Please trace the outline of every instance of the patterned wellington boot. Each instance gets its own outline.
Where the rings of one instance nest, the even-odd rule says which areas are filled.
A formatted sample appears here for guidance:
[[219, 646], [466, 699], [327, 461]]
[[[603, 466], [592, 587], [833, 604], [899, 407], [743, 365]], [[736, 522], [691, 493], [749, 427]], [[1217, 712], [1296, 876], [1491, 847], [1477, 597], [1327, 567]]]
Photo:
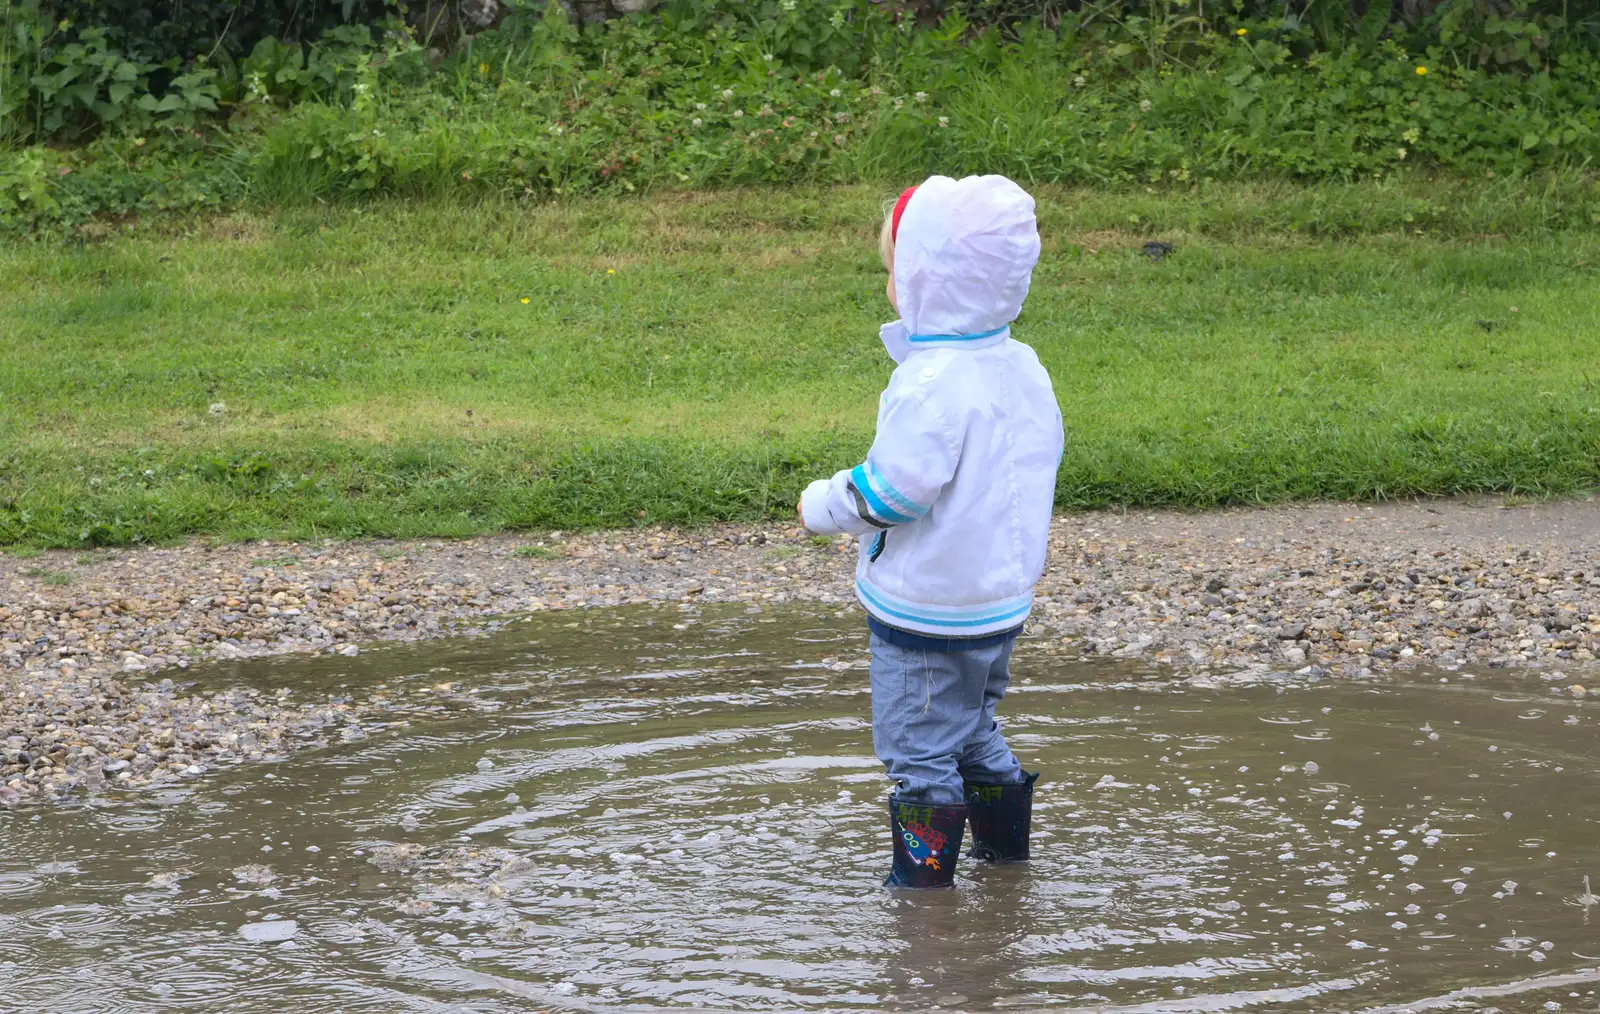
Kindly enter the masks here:
[[968, 809], [965, 804], [937, 805], [906, 803], [891, 798], [889, 805], [891, 833], [893, 840], [893, 866], [885, 882], [886, 887], [922, 889], [953, 887], [956, 862], [959, 857]]
[[1016, 784], [997, 784], [967, 783], [965, 787], [973, 840], [969, 857], [986, 862], [1011, 863], [1028, 861], [1033, 789], [1038, 773], [1023, 772], [1024, 781]]

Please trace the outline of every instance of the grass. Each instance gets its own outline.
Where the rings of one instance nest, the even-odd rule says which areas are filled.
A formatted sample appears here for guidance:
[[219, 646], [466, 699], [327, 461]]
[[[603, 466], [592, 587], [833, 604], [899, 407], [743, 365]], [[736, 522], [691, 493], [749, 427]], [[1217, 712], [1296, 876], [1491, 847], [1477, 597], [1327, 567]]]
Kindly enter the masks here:
[[[891, 368], [874, 335], [887, 314], [873, 237], [882, 193], [852, 188], [672, 195], [540, 205], [391, 204], [203, 221], [87, 245], [23, 244], [0, 247], [0, 325], [9, 353], [0, 364], [0, 545], [83, 546], [184, 537], [457, 536], [486, 531], [789, 516], [805, 481], [856, 461], [870, 441], [876, 398]], [[1118, 194], [1040, 193], [1045, 251], [1016, 335], [1036, 348], [1053, 376], [1069, 436], [1057, 494], [1061, 506], [1222, 504], [1490, 491], [1530, 497], [1578, 491], [1600, 482], [1600, 237], [1542, 227], [1540, 195], [1505, 186], [1362, 185], [1308, 189], [1282, 185]], [[1156, 263], [1139, 252], [1146, 239], [1168, 240], [1176, 252]], [[1421, 235], [1413, 211], [1435, 208]]]

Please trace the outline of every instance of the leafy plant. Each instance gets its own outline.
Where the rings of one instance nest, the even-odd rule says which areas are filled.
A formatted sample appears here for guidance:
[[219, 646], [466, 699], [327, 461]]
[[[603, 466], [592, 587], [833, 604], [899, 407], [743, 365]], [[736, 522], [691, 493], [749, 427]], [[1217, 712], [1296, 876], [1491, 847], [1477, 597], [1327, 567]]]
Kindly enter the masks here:
[[[311, 100], [328, 101], [348, 101], [373, 57], [382, 52], [369, 27], [352, 25], [333, 28], [309, 47], [297, 41], [283, 41], [272, 35], [262, 39], [239, 65], [244, 101], [285, 105]], [[402, 31], [394, 31], [388, 36], [395, 41], [408, 38]], [[390, 50], [389, 56], [397, 56], [411, 47], [403, 46]]]
[[212, 59], [233, 60], [251, 51], [258, 40], [268, 36], [296, 40], [314, 39], [330, 29], [346, 25], [371, 23], [387, 17], [399, 5], [388, 0], [49, 0], [47, 7], [51, 19], [104, 27], [113, 33], [117, 45], [143, 60], [159, 64], [175, 61], [182, 65]]
[[38, 123], [43, 132], [71, 137], [82, 135], [90, 123], [109, 123], [117, 121], [135, 106], [135, 99], [148, 99], [149, 75], [155, 65], [128, 59], [109, 43], [107, 28], [96, 27], [83, 30], [75, 40], [57, 48], [43, 62], [43, 68], [29, 79], [38, 103]]
[[217, 111], [220, 93], [217, 81], [218, 73], [215, 69], [200, 67], [172, 78], [164, 94], [159, 97], [147, 91], [139, 97], [136, 104], [141, 111], [151, 114], [165, 126], [194, 127], [202, 114]]
[[[254, 31], [247, 50], [232, 36], [180, 60], [134, 42], [127, 22], [81, 28], [48, 19], [38, 0], [7, 10], [6, 59], [0, 63], [0, 107], [14, 110], [0, 131], [0, 225], [11, 231], [163, 211], [211, 208], [246, 197], [269, 203], [385, 194], [556, 197], [597, 190], [822, 181], [899, 181], [933, 172], [1005, 172], [1029, 183], [1194, 186], [1234, 178], [1358, 179], [1422, 171], [1501, 176], [1590, 166], [1600, 152], [1600, 28], [1548, 0], [1505, 0], [1492, 18], [1474, 0], [1445, 0], [1411, 22], [1377, 2], [1354, 7], [1346, 0], [1247, 0], [1203, 7], [1198, 0], [994, 0], [896, 5], [860, 0], [666, 0], [650, 12], [580, 28], [557, 3], [514, 3], [498, 28], [421, 50], [412, 27], [393, 15], [373, 24], [373, 5], [317, 14], [321, 37]], [[116, 17], [138, 18], [152, 0], [115, 0]], [[246, 0], [239, 17], [264, 17], [268, 0]], [[21, 158], [14, 151], [27, 142], [56, 145]]]
[[[33, 133], [76, 140], [108, 127], [121, 126], [138, 129], [153, 125], [194, 127], [204, 115], [218, 111], [218, 70], [199, 66], [178, 74], [176, 64], [160, 65], [133, 58], [112, 44], [110, 30], [96, 26], [74, 32], [63, 22], [55, 32], [47, 34], [36, 24], [29, 28], [20, 18], [6, 36], [20, 49], [27, 43], [36, 69], [24, 79], [14, 62], [0, 72], [0, 85], [7, 86], [0, 103], [14, 136], [26, 136], [19, 123], [31, 123]], [[158, 92], [153, 83], [164, 72], [165, 84]]]
[[52, 160], [43, 148], [27, 148], [10, 155], [0, 154], [0, 221], [37, 222], [51, 215], [58, 207], [51, 185]]

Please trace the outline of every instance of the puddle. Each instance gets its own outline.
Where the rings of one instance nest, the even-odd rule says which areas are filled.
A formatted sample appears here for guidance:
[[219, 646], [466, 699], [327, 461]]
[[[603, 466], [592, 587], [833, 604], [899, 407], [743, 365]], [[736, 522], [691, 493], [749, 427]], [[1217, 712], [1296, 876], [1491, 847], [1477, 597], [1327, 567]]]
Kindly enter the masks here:
[[133, 1013], [208, 1009], [327, 1012], [730, 1011], [1492, 1011], [1596, 1010], [1600, 958], [1600, 852], [1595, 707], [1551, 698], [1536, 675], [1418, 675], [1399, 682], [1263, 681], [1244, 687], [1195, 687], [1144, 669], [1066, 661], [1035, 642], [1018, 649], [1016, 685], [1004, 709], [1014, 747], [1041, 778], [1032, 868], [963, 869], [959, 891], [897, 899], [878, 888], [887, 853], [881, 768], [871, 754], [860, 620], [804, 608], [783, 613], [641, 611], [545, 618], [481, 639], [380, 649], [353, 659], [281, 659], [214, 670], [208, 678], [321, 694], [377, 687], [438, 714], [366, 738], [149, 796], [67, 809], [0, 812], [0, 1010]]

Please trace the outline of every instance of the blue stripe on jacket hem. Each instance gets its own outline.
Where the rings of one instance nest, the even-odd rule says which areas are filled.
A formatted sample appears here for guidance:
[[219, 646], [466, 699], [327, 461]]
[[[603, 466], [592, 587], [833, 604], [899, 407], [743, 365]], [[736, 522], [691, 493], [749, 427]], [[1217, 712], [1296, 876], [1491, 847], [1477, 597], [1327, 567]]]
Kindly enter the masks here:
[[898, 620], [930, 628], [938, 632], [946, 630], [957, 632], [986, 627], [995, 628], [1012, 621], [1019, 625], [1031, 610], [1031, 598], [1019, 606], [985, 615], [980, 612], [976, 614], [938, 616], [914, 612], [888, 604], [866, 587], [863, 581], [857, 581], [856, 590], [869, 612], [877, 614], [886, 624]]

